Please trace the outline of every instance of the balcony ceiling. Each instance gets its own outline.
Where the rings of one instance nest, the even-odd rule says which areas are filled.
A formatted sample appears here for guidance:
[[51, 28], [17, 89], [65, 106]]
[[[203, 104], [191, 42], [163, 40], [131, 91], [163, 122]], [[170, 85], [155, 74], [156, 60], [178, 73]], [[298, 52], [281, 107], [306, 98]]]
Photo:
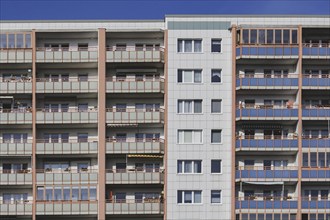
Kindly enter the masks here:
[[57, 32], [38, 32], [36, 33], [37, 39], [97, 39], [98, 35], [99, 34], [95, 31], [96, 32], [82, 32], [84, 31], [78, 32], [61, 32], [55, 31]]
[[164, 39], [164, 33], [160, 31], [147, 31], [143, 32], [115, 32], [107, 33], [107, 39], [111, 41], [111, 39], [115, 38], [124, 39], [133, 39], [131, 38], [138, 39]]

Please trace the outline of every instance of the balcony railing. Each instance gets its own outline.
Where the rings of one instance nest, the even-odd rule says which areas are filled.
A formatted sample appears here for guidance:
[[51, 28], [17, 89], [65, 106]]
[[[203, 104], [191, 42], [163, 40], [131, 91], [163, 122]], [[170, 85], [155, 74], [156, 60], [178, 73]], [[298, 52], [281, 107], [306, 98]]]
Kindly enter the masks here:
[[241, 106], [237, 106], [236, 111], [236, 120], [271, 120], [283, 119], [286, 120], [297, 120], [298, 118], [298, 110], [297, 106], [292, 106], [285, 108], [276, 108], [272, 105], [254, 105], [252, 106], [245, 106], [249, 108], [245, 108]]
[[298, 175], [298, 167], [261, 167], [253, 166], [249, 167], [245, 166], [247, 167], [237, 167], [236, 170], [236, 180], [253, 181], [275, 181], [279, 180], [288, 181], [297, 181]]
[[135, 79], [117, 79], [115, 80], [111, 78], [107, 78], [107, 93], [164, 93], [164, 79], [141, 79], [143, 80]]
[[31, 77], [18, 77], [20, 78], [15, 77], [12, 77], [8, 78], [3, 78], [2, 82], [0, 82], [0, 94], [17, 93], [32, 93], [32, 81]]
[[46, 78], [37, 78], [36, 88], [36, 92], [39, 93], [81, 93], [94, 92], [94, 93], [98, 91], [98, 82], [97, 78], [95, 78], [89, 77], [88, 80], [84, 81], [79, 81], [78, 79], [74, 79], [68, 78], [64, 80], [58, 80]]
[[17, 142], [9, 142], [1, 140], [0, 143], [0, 155], [31, 155], [32, 153], [32, 140], [25, 140], [22, 142], [21, 140]]
[[305, 120], [308, 119], [317, 119], [326, 120], [328, 117], [330, 120], [330, 105], [317, 105], [315, 106], [304, 106], [302, 110], [302, 116]]
[[162, 48], [150, 50], [140, 50], [133, 46], [134, 47], [126, 47], [125, 49], [121, 50], [116, 50], [116, 47], [111, 47], [107, 48], [106, 57], [107, 55], [107, 62], [164, 62], [164, 49]]
[[112, 124], [129, 124], [150, 123], [163, 123], [164, 121], [164, 109], [160, 109], [154, 110], [149, 111], [145, 109], [115, 109], [109, 108], [111, 109], [107, 109], [106, 118], [107, 123]]
[[125, 199], [127, 200], [116, 201], [116, 200], [111, 201], [107, 201], [106, 206], [106, 214], [111, 214], [109, 215], [118, 214], [133, 214], [131, 215], [138, 214], [164, 214], [163, 203], [160, 199], [153, 199], [137, 200], [131, 199], [133, 200], [129, 200]]
[[0, 109], [0, 124], [32, 124], [32, 109], [30, 108], [22, 108], [18, 109]]
[[[32, 215], [32, 201], [27, 200], [17, 201], [8, 201], [0, 200], [0, 216], [12, 216], [27, 215]], [[1, 220], [1, 217], [0, 218]]]
[[255, 210], [266, 209], [275, 209], [282, 210], [297, 209], [298, 207], [298, 203], [297, 199], [287, 198], [276, 198], [276, 197], [267, 199], [268, 197], [261, 200], [257, 199], [254, 199], [252, 195], [250, 198], [244, 199], [236, 199], [236, 209], [251, 209]]
[[75, 214], [84, 215], [95, 215], [99, 212], [98, 211], [97, 201], [85, 201], [81, 200], [77, 201], [64, 201], [58, 200], [60, 201], [37, 201], [36, 204], [36, 214], [39, 215], [77, 215]]
[[321, 77], [318, 76], [314, 77], [312, 75], [308, 74], [304, 74], [303, 77], [302, 81], [302, 85], [304, 88], [305, 89], [325, 89], [326, 87], [330, 87], [330, 76], [329, 74], [325, 75], [321, 75]]
[[1, 170], [0, 173], [0, 185], [31, 185], [32, 183], [32, 174], [30, 169], [25, 169], [27, 170]]
[[129, 139], [108, 139], [106, 145], [106, 152], [110, 154], [119, 154], [140, 153], [154, 153], [158, 154], [160, 153], [164, 153], [164, 149], [165, 141], [166, 140], [158, 138], [146, 139], [141, 139], [131, 138], [133, 139], [127, 138]]
[[307, 210], [314, 209], [318, 210], [323, 209], [330, 209], [330, 200], [327, 198], [318, 198], [314, 197], [311, 198], [307, 197], [303, 197], [302, 199], [301, 208], [304, 209], [309, 209]]
[[81, 109], [80, 109], [76, 107], [71, 107], [67, 109], [37, 109], [36, 116], [36, 122], [40, 124], [48, 123], [52, 124], [65, 123], [97, 123], [98, 117], [98, 112], [97, 108]]
[[0, 63], [32, 63], [32, 48], [7, 48], [9, 49], [2, 48], [0, 51]]
[[97, 62], [98, 58], [98, 48], [96, 47], [92, 47], [84, 48], [77, 50], [73, 51], [70, 47], [70, 49], [52, 48], [48, 48], [38, 47], [36, 53], [36, 61], [42, 63], [60, 63], [81, 62]]
[[330, 137], [316, 138], [309, 138], [303, 137], [302, 142], [302, 147], [305, 148], [330, 148]]
[[298, 45], [240, 45], [236, 46], [236, 57], [237, 59], [242, 58], [258, 58], [273, 59], [284, 58], [297, 59], [299, 54], [299, 50]]
[[37, 140], [36, 149], [36, 153], [39, 154], [96, 154], [98, 151], [98, 140], [89, 138], [88, 140], [83, 140], [73, 139], [62, 141], [64, 140], [58, 141], [60, 140], [52, 140], [50, 143], [48, 139], [47, 140], [43, 139], [39, 139]]
[[330, 54], [330, 44], [325, 44], [327, 43], [321, 44], [312, 44], [308, 43], [303, 45], [303, 58], [329, 58]]
[[36, 179], [38, 184], [92, 184], [97, 183], [98, 177], [98, 170], [96, 169], [79, 169], [81, 170], [71, 168], [63, 169], [53, 169], [47, 168], [49, 169], [39, 169], [37, 170]]
[[330, 169], [329, 167], [325, 168], [316, 168], [302, 167], [302, 177], [303, 181], [326, 181], [324, 180], [330, 181]]
[[297, 137], [288, 138], [284, 138], [281, 136], [274, 136], [274, 138], [269, 138], [265, 137], [264, 139], [256, 138], [257, 139], [251, 138], [241, 138], [237, 137], [236, 142], [236, 150], [259, 151], [297, 151], [298, 149], [298, 142]]
[[136, 169], [120, 169], [116, 170], [110, 169], [111, 170], [107, 170], [106, 177], [106, 183], [109, 184], [159, 184], [163, 183], [164, 179], [164, 174], [163, 170], [159, 170], [156, 172], [153, 170], [149, 172], [146, 170], [140, 169], [142, 170]]
[[266, 78], [256, 77], [250, 78], [246, 77], [242, 78], [237, 78], [236, 81], [236, 87], [238, 87], [241, 89], [286, 89], [297, 88], [298, 86], [298, 76], [293, 77], [292, 75], [290, 78]]

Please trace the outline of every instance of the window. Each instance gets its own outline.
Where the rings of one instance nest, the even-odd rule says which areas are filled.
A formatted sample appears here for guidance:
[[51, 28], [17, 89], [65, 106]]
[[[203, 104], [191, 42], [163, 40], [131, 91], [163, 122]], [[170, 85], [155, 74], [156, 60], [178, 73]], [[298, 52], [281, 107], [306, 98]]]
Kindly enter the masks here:
[[79, 133], [77, 134], [78, 138], [78, 143], [84, 142], [88, 142], [88, 133]]
[[78, 81], [83, 81], [87, 82], [88, 80], [88, 74], [78, 74]]
[[184, 190], [178, 190], [177, 196], [177, 202], [180, 204], [198, 204], [202, 203], [201, 199], [202, 193], [202, 191], [194, 190], [196, 191]]
[[222, 161], [220, 160], [211, 160], [211, 173], [222, 173]]
[[187, 144], [201, 144], [202, 142], [202, 130], [178, 130], [178, 143]]
[[211, 143], [221, 143], [222, 141], [222, 137], [221, 139], [222, 134], [222, 130], [212, 130], [211, 133]]
[[202, 100], [178, 100], [178, 113], [202, 113]]
[[178, 70], [178, 83], [201, 83], [202, 81], [202, 71], [200, 70]]
[[88, 51], [88, 43], [78, 43], [78, 51]]
[[221, 203], [221, 190], [211, 190], [211, 203]]
[[221, 39], [212, 39], [211, 42], [211, 52], [218, 53], [222, 52], [221, 51]]
[[88, 110], [88, 103], [79, 103], [78, 106], [78, 111], [81, 112], [87, 112]]
[[211, 100], [211, 113], [221, 113], [222, 109], [221, 106], [222, 108], [222, 100]]
[[191, 52], [189, 53], [195, 52], [193, 53], [202, 52], [202, 40], [200, 39], [178, 39], [178, 52], [187, 53]]
[[126, 44], [116, 44], [116, 51], [126, 51]]
[[218, 83], [222, 82], [221, 77], [221, 69], [214, 69], [212, 70], [211, 71], [211, 81], [212, 83], [217, 82], [215, 83], [220, 82]]
[[177, 172], [180, 173], [201, 173], [201, 169], [202, 161], [200, 160], [178, 160], [177, 165]]

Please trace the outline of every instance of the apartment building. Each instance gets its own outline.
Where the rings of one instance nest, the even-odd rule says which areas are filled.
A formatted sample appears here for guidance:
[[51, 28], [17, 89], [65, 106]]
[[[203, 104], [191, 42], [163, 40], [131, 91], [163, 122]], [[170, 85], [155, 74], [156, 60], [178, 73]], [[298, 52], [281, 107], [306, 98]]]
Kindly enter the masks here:
[[320, 16], [301, 17], [185, 16], [166, 16], [165, 20], [129, 21], [1, 21], [0, 58], [0, 219], [137, 219], [156, 219], [291, 220], [330, 220], [330, 18]]

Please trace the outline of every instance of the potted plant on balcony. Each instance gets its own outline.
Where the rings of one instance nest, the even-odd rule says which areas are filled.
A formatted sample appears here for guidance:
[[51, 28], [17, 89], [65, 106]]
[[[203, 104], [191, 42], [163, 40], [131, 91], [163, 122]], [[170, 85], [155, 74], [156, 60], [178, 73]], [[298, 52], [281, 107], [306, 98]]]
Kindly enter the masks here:
[[48, 172], [52, 172], [52, 168], [46, 168], [45, 171]]

